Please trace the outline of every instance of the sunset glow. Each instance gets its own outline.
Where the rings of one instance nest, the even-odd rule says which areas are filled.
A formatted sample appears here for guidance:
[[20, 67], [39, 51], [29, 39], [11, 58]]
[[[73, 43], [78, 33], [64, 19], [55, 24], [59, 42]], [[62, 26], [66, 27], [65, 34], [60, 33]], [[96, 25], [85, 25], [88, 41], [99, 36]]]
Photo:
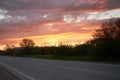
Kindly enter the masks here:
[[33, 40], [36, 44], [36, 46], [50, 46], [57, 45], [61, 42], [69, 42], [73, 45], [77, 44], [81, 44], [88, 40], [92, 39], [92, 34], [94, 30], [99, 28], [101, 23], [105, 20], [112, 18], [115, 18], [120, 17], [120, 4], [119, 6], [120, 0], [16, 0], [18, 1], [14, 0], [10, 1], [11, 0], [2, 0], [0, 3], [0, 49], [4, 49], [5, 45], [8, 44], [19, 46], [20, 41], [25, 38], [29, 38]]

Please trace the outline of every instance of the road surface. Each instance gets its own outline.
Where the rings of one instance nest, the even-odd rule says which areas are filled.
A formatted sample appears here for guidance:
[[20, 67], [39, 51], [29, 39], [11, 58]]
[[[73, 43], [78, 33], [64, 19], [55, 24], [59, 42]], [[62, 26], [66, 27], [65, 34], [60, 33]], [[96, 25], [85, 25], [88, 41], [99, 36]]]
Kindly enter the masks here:
[[23, 80], [120, 80], [120, 65], [106, 64], [93, 63], [85, 62], [66, 61], [52, 60], [38, 59], [24, 58], [14, 57], [10, 57], [0, 56], [0, 65], [4, 67], [11, 72], [20, 79]]

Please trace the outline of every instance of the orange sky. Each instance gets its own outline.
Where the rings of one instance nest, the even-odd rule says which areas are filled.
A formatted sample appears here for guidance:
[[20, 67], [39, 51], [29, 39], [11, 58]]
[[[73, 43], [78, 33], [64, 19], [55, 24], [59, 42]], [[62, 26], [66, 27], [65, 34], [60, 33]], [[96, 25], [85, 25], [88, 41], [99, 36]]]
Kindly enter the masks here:
[[[94, 30], [99, 28], [101, 23], [106, 20], [112, 18], [120, 17], [120, 4], [119, 6], [120, 0], [68, 0], [28, 0], [11, 0], [13, 1], [7, 0], [2, 0], [0, 3], [0, 49], [4, 49], [5, 45], [7, 44], [14, 45], [18, 46], [20, 42], [23, 38], [29, 38], [33, 40], [36, 44], [36, 46], [53, 45], [57, 45], [61, 42], [68, 42], [72, 44], [72, 45], [79, 44], [80, 44], [88, 40], [92, 39], [92, 34]], [[3, 4], [6, 3], [8, 4]]]
[[40, 35], [34, 36], [29, 36], [23, 37], [13, 38], [3, 39], [5, 40], [1, 42], [4, 44], [1, 44], [0, 49], [4, 49], [4, 48], [6, 44], [7, 43], [11, 45], [19, 46], [20, 41], [25, 38], [34, 40], [34, 41], [37, 47], [38, 46], [52, 46], [50, 45], [55, 46], [56, 46], [63, 42], [64, 43], [65, 42], [66, 43], [70, 43], [72, 45], [81, 44], [88, 40], [92, 39], [92, 35], [91, 37], [93, 31], [90, 27], [90, 29], [88, 28], [84, 28], [84, 27], [81, 29], [85, 30], [89, 30], [89, 32], [84, 32], [86, 33], [82, 32], [84, 33], [80, 32], [70, 32], [64, 33], [66, 32], [62, 33], [52, 34], [42, 35], [38, 36]]

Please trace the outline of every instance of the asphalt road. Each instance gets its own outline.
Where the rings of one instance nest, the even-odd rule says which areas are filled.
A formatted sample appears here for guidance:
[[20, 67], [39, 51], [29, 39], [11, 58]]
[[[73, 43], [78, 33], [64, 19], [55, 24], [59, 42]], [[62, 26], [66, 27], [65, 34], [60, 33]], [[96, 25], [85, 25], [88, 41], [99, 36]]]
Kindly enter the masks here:
[[0, 65], [4, 67], [11, 72], [20, 79], [23, 80], [120, 80], [120, 65], [106, 64], [93, 63], [85, 62], [66, 61], [53, 60], [37, 59], [26, 58], [12, 57], [8, 57], [0, 56]]

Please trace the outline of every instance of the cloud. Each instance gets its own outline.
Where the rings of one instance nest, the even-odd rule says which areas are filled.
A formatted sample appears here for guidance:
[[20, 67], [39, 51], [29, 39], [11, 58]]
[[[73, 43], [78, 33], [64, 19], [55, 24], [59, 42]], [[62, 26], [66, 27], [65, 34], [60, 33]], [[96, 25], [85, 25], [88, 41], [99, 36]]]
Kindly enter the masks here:
[[106, 8], [109, 9], [113, 9], [120, 8], [120, 3], [119, 5], [120, 1], [120, 0], [107, 0], [106, 3]]
[[[88, 32], [90, 32], [94, 30], [92, 29], [97, 29], [99, 24], [104, 20], [107, 19], [116, 17], [120, 17], [120, 7], [119, 2], [120, 4], [120, 0], [0, 0], [0, 40], [5, 40], [11, 38], [16, 38], [32, 36], [38, 36], [55, 34], [59, 34], [73, 32], [80, 32], [81, 34], [85, 34]], [[9, 40], [5, 41], [6, 42]]]
[[60, 10], [62, 9], [70, 11], [77, 10], [81, 10], [79, 11], [84, 10], [84, 11], [87, 10], [94, 10], [107, 8], [108, 9], [113, 9], [118, 8], [120, 7], [119, 2], [120, 4], [120, 0], [68, 0], [70, 1], [66, 0], [33, 0], [35, 1], [31, 0], [1, 0], [0, 4], [0, 8], [5, 9], [11, 11], [27, 10], [49, 10], [47, 11], [54, 10]]
[[1, 0], [0, 7], [4, 9], [13, 10], [23, 10], [34, 9], [38, 9], [42, 10], [46, 9], [44, 10], [48, 9], [46, 10], [50, 9], [54, 9], [68, 6], [74, 3], [76, 0], [75, 1], [71, 0], [70, 1], [66, 0], [33, 0], [35, 1], [31, 0]]

